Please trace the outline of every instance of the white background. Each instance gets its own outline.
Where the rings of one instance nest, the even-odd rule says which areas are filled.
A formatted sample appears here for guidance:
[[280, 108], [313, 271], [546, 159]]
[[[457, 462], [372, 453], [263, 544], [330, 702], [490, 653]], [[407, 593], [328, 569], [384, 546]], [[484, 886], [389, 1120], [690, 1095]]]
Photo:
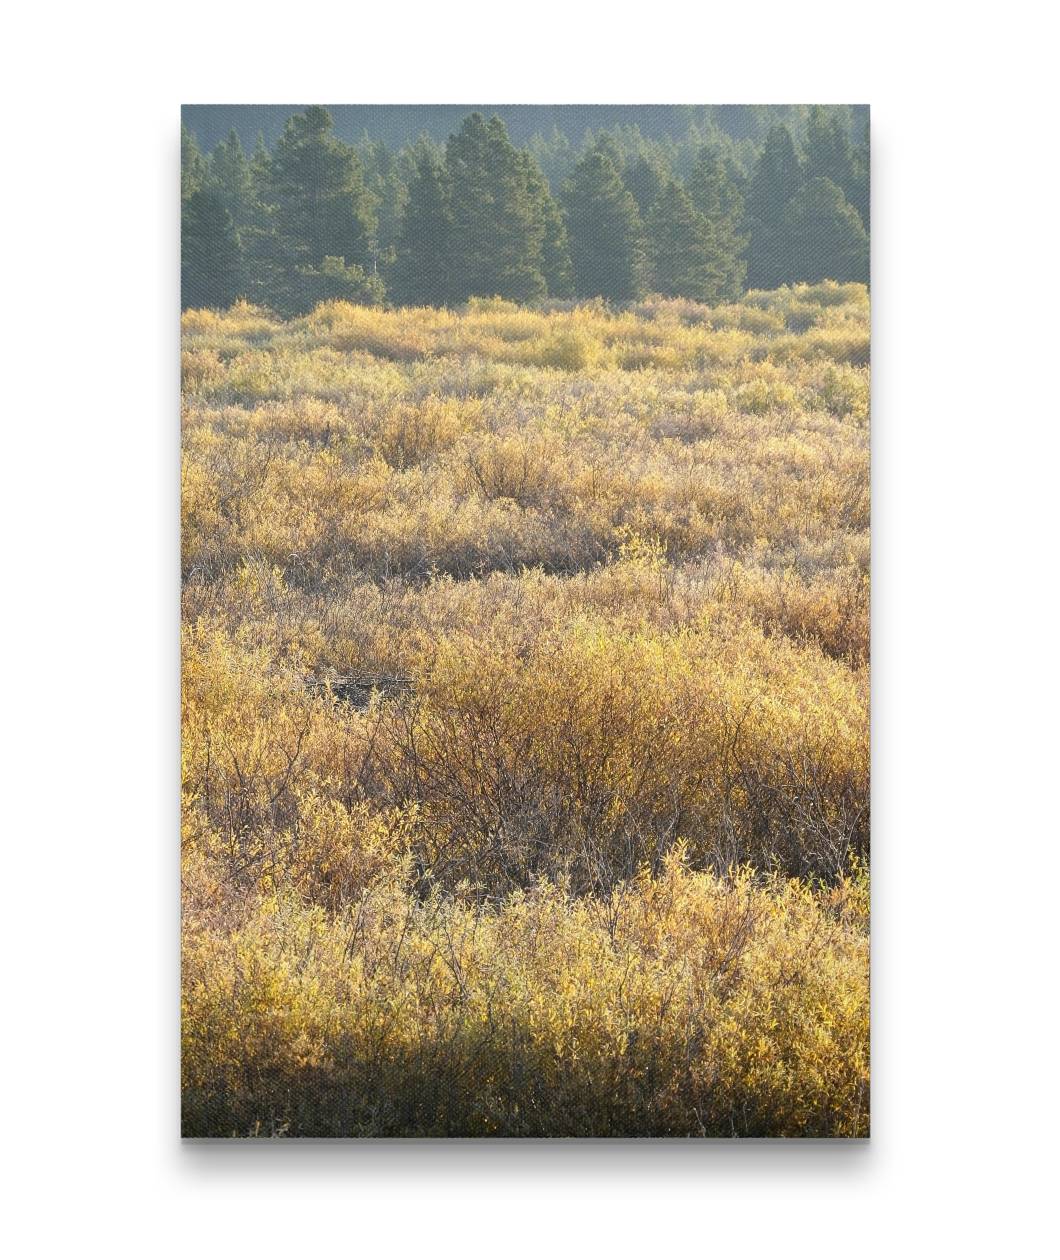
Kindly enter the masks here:
[[[747, 1255], [1039, 1255], [1045, 1250], [1055, 1136], [1056, 672], [1056, 110], [1043, 6], [871, 3], [515, 5], [179, 3], [33, 6], [7, 11], [3, 76], [2, 522], [3, 886], [3, 1121], [9, 1255], [193, 1256], [366, 1254]], [[178, 103], [295, 100], [334, 102], [869, 101], [873, 108], [874, 595], [873, 1138], [869, 1144], [184, 1144], [177, 1141]]]

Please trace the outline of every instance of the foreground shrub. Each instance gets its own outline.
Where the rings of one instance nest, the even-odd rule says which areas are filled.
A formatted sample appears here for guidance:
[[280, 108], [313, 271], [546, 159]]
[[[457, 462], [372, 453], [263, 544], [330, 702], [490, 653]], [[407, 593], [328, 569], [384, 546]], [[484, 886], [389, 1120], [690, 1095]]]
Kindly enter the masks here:
[[422, 684], [423, 702], [409, 709], [391, 708], [382, 719], [378, 770], [395, 792], [395, 804], [419, 802], [425, 866], [448, 886], [465, 877], [495, 892], [525, 885], [539, 874], [570, 877], [576, 890], [606, 893], [645, 864], [654, 871], [680, 835], [701, 865], [752, 861], [765, 869], [777, 863], [790, 873], [835, 876], [852, 852], [867, 853], [867, 744], [864, 690], [848, 670], [814, 650], [783, 647], [748, 625], [722, 626], [663, 637], [616, 633], [584, 621], [556, 635], [512, 643], [485, 635], [444, 644]]
[[673, 857], [655, 880], [645, 876], [615, 889], [609, 900], [574, 899], [552, 884], [538, 884], [493, 906], [446, 898], [409, 899], [397, 867], [334, 917], [281, 891], [220, 912], [209, 866], [191, 863], [185, 931], [183, 1039], [184, 1133], [191, 1136], [868, 1136], [867, 886], [860, 878], [819, 893], [798, 882], [756, 881], [745, 871], [724, 882]]

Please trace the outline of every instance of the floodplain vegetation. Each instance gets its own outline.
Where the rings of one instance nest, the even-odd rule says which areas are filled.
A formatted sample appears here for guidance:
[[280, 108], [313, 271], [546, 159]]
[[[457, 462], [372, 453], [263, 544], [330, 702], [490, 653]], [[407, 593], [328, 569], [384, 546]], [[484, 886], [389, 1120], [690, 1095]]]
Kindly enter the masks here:
[[182, 661], [183, 1132], [188, 1136], [543, 1136], [866, 1137], [869, 1130], [868, 524], [869, 297], [863, 285], [825, 283], [750, 294], [729, 306], [650, 298], [622, 309], [557, 302], [534, 310], [491, 299], [460, 308], [379, 310], [331, 302], [285, 322], [249, 305], [183, 314]]

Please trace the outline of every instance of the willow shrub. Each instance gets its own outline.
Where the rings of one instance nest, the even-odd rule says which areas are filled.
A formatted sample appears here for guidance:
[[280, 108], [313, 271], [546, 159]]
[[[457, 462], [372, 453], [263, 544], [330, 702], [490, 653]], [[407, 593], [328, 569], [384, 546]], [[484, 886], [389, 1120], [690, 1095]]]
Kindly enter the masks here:
[[[722, 307], [652, 298], [621, 311], [597, 303], [528, 309], [489, 299], [457, 311], [368, 309], [334, 301], [286, 322], [249, 306], [183, 315], [182, 378], [184, 1131], [190, 1135], [864, 1135], [868, 1129], [868, 300], [864, 286], [821, 284], [761, 293]], [[378, 680], [376, 691], [342, 691], [348, 678]]]
[[868, 1132], [868, 1016], [866, 890], [862, 880], [846, 880], [824, 892], [775, 878], [761, 884], [744, 871], [725, 881], [694, 870], [675, 852], [654, 879], [645, 876], [616, 888], [608, 899], [574, 898], [552, 883], [538, 883], [493, 905], [448, 896], [409, 900], [400, 865], [383, 874], [335, 916], [283, 890], [242, 902], [226, 916], [218, 913], [219, 890], [208, 863], [189, 862], [184, 958], [183, 1107], [185, 1133], [203, 1136], [866, 1136]]

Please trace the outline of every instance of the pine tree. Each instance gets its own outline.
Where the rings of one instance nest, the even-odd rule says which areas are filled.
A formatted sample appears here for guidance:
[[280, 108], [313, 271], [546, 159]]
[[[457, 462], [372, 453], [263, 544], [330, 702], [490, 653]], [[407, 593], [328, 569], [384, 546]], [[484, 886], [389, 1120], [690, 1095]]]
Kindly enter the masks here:
[[450, 178], [453, 227], [453, 281], [457, 301], [472, 295], [497, 296], [524, 303], [544, 296], [547, 286], [542, 272], [541, 245], [533, 202], [528, 189], [524, 162], [510, 142], [504, 123], [496, 116], [487, 122], [477, 113], [466, 118], [459, 132], [448, 139], [445, 164]]
[[505, 124], [499, 117], [492, 117], [487, 125], [490, 138], [488, 157], [491, 175], [494, 242], [492, 250], [496, 283], [485, 290], [517, 302], [535, 301], [546, 296], [547, 287], [542, 268], [542, 241], [543, 225], [529, 187], [525, 160], [510, 142]]
[[284, 277], [293, 265], [279, 233], [275, 205], [273, 199], [271, 157], [265, 145], [263, 134], [259, 132], [248, 166], [250, 197], [248, 221], [239, 227], [239, 237], [244, 257], [245, 293], [251, 301], [262, 306], [280, 309], [284, 304], [285, 292]]
[[319, 266], [303, 267], [284, 273], [274, 297], [276, 307], [283, 315], [295, 315], [309, 312], [320, 303], [333, 300], [362, 305], [380, 305], [385, 297], [385, 290], [382, 282], [377, 276], [369, 274], [359, 265], [349, 265], [340, 257], [325, 257]]
[[374, 142], [368, 141], [363, 150], [364, 158], [365, 184], [371, 199], [375, 230], [372, 248], [378, 267], [385, 268], [393, 262], [401, 227], [403, 213], [408, 194], [395, 154], [381, 141]]
[[772, 288], [790, 282], [793, 275], [784, 239], [786, 205], [803, 184], [803, 173], [790, 132], [782, 123], [771, 127], [751, 179], [747, 197], [747, 220], [750, 232], [748, 259], [748, 281], [754, 287]]
[[853, 191], [854, 179], [853, 155], [846, 123], [837, 113], [827, 111], [818, 104], [811, 108], [807, 122], [806, 159], [806, 179], [823, 178], [831, 180], [848, 196]]
[[573, 280], [568, 237], [562, 210], [552, 196], [547, 183], [536, 161], [530, 153], [522, 151], [520, 157], [524, 167], [524, 176], [535, 221], [534, 236], [539, 242], [540, 269], [550, 297], [567, 298], [573, 296]]
[[603, 155], [612, 165], [620, 178], [624, 175], [626, 164], [623, 154], [614, 135], [606, 131], [601, 131], [594, 136], [588, 135], [586, 153], [598, 153]]
[[681, 296], [704, 302], [717, 301], [724, 279], [708, 222], [695, 208], [685, 190], [673, 179], [666, 183], [650, 209], [646, 227], [651, 246], [652, 286], [658, 292], [667, 297]]
[[193, 133], [182, 122], [181, 129], [181, 202], [186, 203], [191, 196], [202, 188], [207, 174], [207, 164]]
[[847, 202], [841, 189], [829, 179], [813, 178], [795, 194], [786, 207], [783, 238], [792, 280], [816, 282], [826, 279], [867, 282], [869, 277], [869, 241], [857, 211]]
[[576, 294], [581, 297], [600, 296], [618, 302], [632, 300], [642, 293], [643, 256], [641, 242], [643, 229], [636, 203], [610, 160], [598, 149], [593, 149], [579, 161], [564, 191]]
[[741, 192], [722, 159], [714, 150], [704, 147], [699, 153], [690, 173], [687, 188], [692, 203], [708, 224], [714, 256], [714, 269], [720, 279], [716, 296], [719, 300], [735, 300], [744, 293], [747, 265], [744, 255], [748, 239], [740, 231], [744, 216], [744, 200]]
[[251, 168], [238, 134], [233, 127], [226, 139], [217, 145], [210, 156], [208, 185], [220, 198], [238, 230], [252, 222], [255, 198]]
[[320, 266], [326, 257], [342, 257], [347, 264], [368, 265], [373, 224], [361, 163], [354, 150], [334, 136], [332, 116], [325, 108], [315, 106], [289, 119], [271, 160], [271, 196], [275, 203], [277, 225], [292, 265]]
[[229, 307], [239, 295], [241, 286], [241, 264], [239, 243], [231, 217], [216, 193], [200, 188], [189, 196], [182, 209], [181, 224], [181, 299], [183, 308], [216, 307]]
[[491, 243], [489, 237], [490, 200], [491, 194], [488, 167], [489, 141], [485, 120], [476, 112], [465, 119], [459, 131], [448, 138], [445, 163], [450, 185], [453, 226], [452, 273], [456, 300], [461, 301], [473, 294], [486, 292], [492, 273]]
[[271, 156], [265, 144], [263, 132], [259, 131], [254, 150], [249, 163], [252, 192], [256, 210], [260, 211], [269, 203], [272, 189], [272, 161]]
[[420, 156], [410, 184], [397, 244], [392, 276], [393, 298], [401, 304], [444, 306], [451, 302], [454, 290], [451, 274], [453, 243], [453, 228], [448, 177], [445, 168], [427, 151]]
[[848, 194], [848, 198], [859, 214], [867, 232], [870, 227], [870, 147], [869, 124], [866, 123], [863, 143], [854, 148], [852, 160], [853, 168], [853, 188]]
[[529, 150], [540, 168], [551, 190], [559, 188], [570, 173], [576, 160], [575, 149], [567, 135], [554, 126], [550, 136], [546, 138], [536, 133], [529, 141]]
[[642, 155], [624, 172], [624, 182], [635, 200], [640, 218], [645, 219], [652, 206], [663, 189], [667, 180], [667, 173], [659, 162]]

